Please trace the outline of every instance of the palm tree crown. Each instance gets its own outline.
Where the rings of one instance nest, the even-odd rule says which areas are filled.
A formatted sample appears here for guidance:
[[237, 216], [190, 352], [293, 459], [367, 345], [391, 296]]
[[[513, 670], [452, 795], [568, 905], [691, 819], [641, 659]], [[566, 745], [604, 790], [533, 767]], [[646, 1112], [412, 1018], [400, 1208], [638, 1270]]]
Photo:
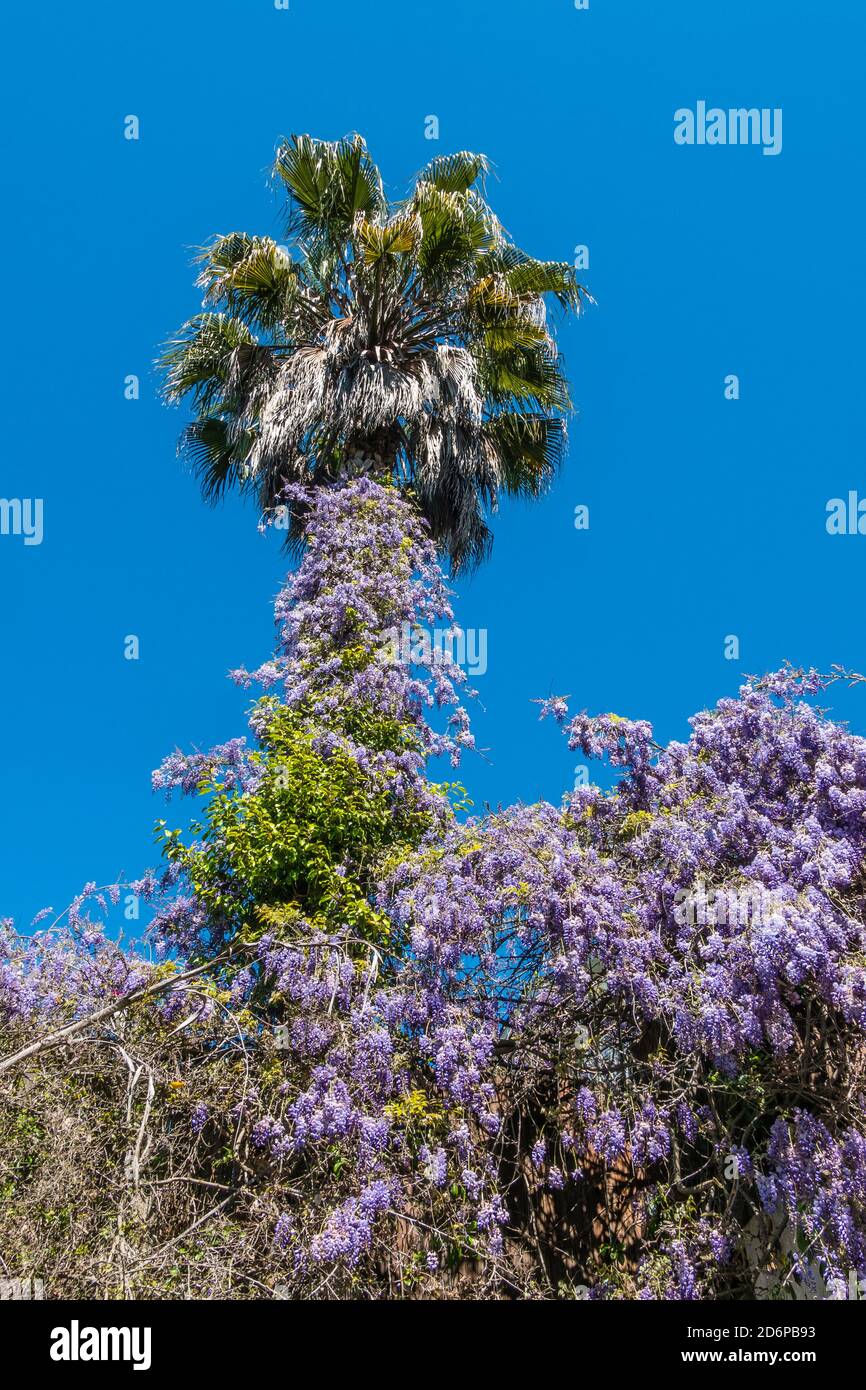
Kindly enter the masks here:
[[[419, 174], [408, 197], [394, 204], [385, 197], [381, 175], [360, 136], [333, 143], [296, 135], [280, 147], [273, 171], [288, 193], [287, 246], [238, 232], [216, 238], [200, 254], [203, 311], [186, 323], [161, 357], [169, 400], [191, 396], [197, 417], [181, 438], [209, 500], [216, 500], [230, 484], [255, 492], [264, 511], [276, 507], [292, 481], [324, 485], [363, 470], [411, 490], [437, 541], [456, 567], [474, 565], [488, 552], [491, 535], [484, 516], [501, 494], [537, 496], [547, 485], [563, 453], [568, 390], [546, 321], [545, 294], [577, 312], [588, 297], [569, 264], [531, 259], [510, 241], [482, 195], [486, 158], [466, 152], [436, 158]], [[303, 506], [291, 501], [291, 539], [303, 538]]]

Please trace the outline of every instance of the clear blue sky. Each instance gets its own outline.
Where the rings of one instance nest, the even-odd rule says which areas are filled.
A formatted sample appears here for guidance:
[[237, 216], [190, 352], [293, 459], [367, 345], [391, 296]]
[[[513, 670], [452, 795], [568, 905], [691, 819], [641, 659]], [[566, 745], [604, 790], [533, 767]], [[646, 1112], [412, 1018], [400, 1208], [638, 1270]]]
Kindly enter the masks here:
[[[459, 619], [488, 631], [488, 670], [478, 683], [484, 707], [475, 724], [489, 760], [470, 759], [463, 772], [477, 803], [560, 797], [576, 762], [549, 723], [538, 725], [532, 697], [570, 693], [576, 706], [651, 719], [661, 738], [684, 737], [688, 714], [735, 690], [741, 675], [791, 661], [866, 667], [866, 538], [826, 535], [826, 500], [866, 486], [862, 392], [864, 123], [862, 85], [866, 8], [839, 0], [658, 0], [595, 0], [581, 13], [570, 0], [377, 0], [293, 0], [287, 13], [265, 0], [150, 0], [147, 5], [18, 6], [4, 21], [10, 59], [5, 82], [4, 435], [0, 497], [44, 498], [44, 543], [0, 535], [3, 770], [0, 909], [26, 923], [43, 904], [63, 905], [86, 878], [102, 882], [155, 862], [150, 827], [164, 805], [149, 790], [150, 771], [172, 747], [204, 747], [243, 731], [246, 696], [223, 678], [229, 667], [256, 663], [272, 649], [271, 601], [283, 568], [276, 537], [260, 537], [253, 512], [234, 502], [211, 512], [174, 456], [183, 414], [161, 406], [151, 365], [159, 343], [197, 306], [188, 249], [220, 231], [278, 232], [278, 208], [265, 177], [279, 135], [363, 132], [395, 195], [430, 156], [462, 147], [486, 152], [497, 169], [490, 196], [513, 237], [540, 257], [571, 258], [578, 243], [591, 248], [586, 280], [599, 305], [561, 335], [577, 406], [567, 467], [546, 502], [501, 513], [492, 562], [461, 591]], [[673, 139], [675, 109], [697, 104], [783, 108], [783, 153], [771, 159], [754, 147], [677, 147]], [[866, 695], [832, 697], [855, 728], [866, 729]], [[123, 400], [126, 374], [141, 375], [141, 400]], [[590, 531], [573, 529], [576, 504], [590, 506]], [[124, 660], [124, 636], [140, 637], [141, 660]], [[126, 115], [140, 117], [140, 141], [122, 138]], [[424, 117], [440, 118], [439, 144], [424, 139]], [[725, 635], [740, 637], [740, 661], [724, 659]], [[723, 398], [729, 372], [741, 379], [740, 401]]]

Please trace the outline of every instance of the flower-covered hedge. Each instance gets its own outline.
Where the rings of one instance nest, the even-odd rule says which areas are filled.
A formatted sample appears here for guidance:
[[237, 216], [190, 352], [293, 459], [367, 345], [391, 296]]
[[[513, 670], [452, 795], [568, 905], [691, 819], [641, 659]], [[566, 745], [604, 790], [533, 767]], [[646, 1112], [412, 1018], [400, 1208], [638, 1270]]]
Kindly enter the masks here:
[[646, 722], [570, 713], [563, 698], [542, 704], [574, 748], [619, 770], [613, 791], [581, 786], [562, 800], [470, 818], [461, 784], [432, 782], [429, 761], [471, 748], [464, 678], [440, 643], [426, 666], [404, 662], [393, 631], [453, 623], [448, 592], [421, 522], [398, 492], [364, 479], [308, 498], [310, 543], [277, 602], [278, 652], [261, 670], [237, 678], [266, 689], [250, 713], [251, 740], [165, 761], [154, 784], [198, 796], [198, 824], [163, 830], [164, 870], [108, 891], [154, 904], [146, 939], [127, 948], [110, 927], [112, 903], [90, 886], [52, 926], [21, 937], [6, 925], [0, 956], [0, 1249], [12, 1275], [42, 1277], [49, 1296], [545, 1297], [648, 1298], [834, 1296], [866, 1276], [866, 744], [808, 702], [834, 678], [785, 669], [694, 717], [688, 743], [658, 747]]

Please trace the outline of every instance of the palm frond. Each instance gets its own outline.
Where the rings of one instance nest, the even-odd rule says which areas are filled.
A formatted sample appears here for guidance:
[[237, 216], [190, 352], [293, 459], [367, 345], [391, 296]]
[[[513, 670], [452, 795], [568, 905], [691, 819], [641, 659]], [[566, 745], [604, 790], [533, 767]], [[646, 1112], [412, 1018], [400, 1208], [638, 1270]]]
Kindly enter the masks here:
[[436, 157], [420, 172], [417, 181], [429, 184], [448, 193], [466, 193], [480, 177], [489, 171], [489, 162], [484, 155], [463, 151], [455, 153]]
[[245, 473], [246, 463], [255, 438], [253, 431], [238, 428], [236, 423], [214, 416], [199, 419], [187, 426], [181, 438], [180, 452], [188, 458], [199, 480], [205, 500], [212, 504], [220, 500], [230, 485], [235, 484], [246, 485], [248, 477]]
[[562, 463], [567, 445], [565, 423], [561, 418], [553, 418], [539, 413], [529, 414], [506, 412], [485, 421], [483, 428], [485, 436], [495, 451], [501, 476], [503, 490], [513, 496], [536, 497], [546, 490]]
[[396, 215], [383, 225], [369, 220], [363, 213], [356, 217], [353, 231], [361, 246], [365, 263], [369, 266], [376, 265], [387, 256], [396, 256], [414, 252], [419, 244], [423, 230], [420, 216], [416, 213], [407, 212]]
[[231, 314], [261, 328], [274, 328], [290, 317], [300, 289], [301, 266], [270, 238], [233, 233], [217, 239], [198, 256], [203, 267], [195, 283], [203, 290], [206, 304], [224, 304]]
[[358, 211], [373, 216], [384, 213], [386, 206], [381, 176], [369, 154], [364, 141], [358, 135], [336, 142], [324, 142], [303, 135], [291, 137], [278, 151], [273, 172], [284, 184], [290, 196], [289, 233], [300, 232], [333, 240], [347, 234]]
[[165, 345], [159, 364], [165, 372], [164, 392], [168, 400], [175, 401], [192, 392], [194, 404], [207, 410], [228, 381], [233, 357], [239, 349], [255, 345], [256, 341], [246, 324], [234, 316], [221, 313], [202, 313], [187, 321], [182, 327], [177, 337]]
[[583, 301], [592, 302], [587, 290], [577, 281], [573, 266], [564, 262], [545, 262], [529, 259], [506, 269], [504, 279], [509, 289], [518, 296], [539, 296], [549, 292], [554, 295], [561, 307], [580, 313]]
[[474, 258], [493, 243], [495, 233], [484, 213], [483, 207], [470, 201], [465, 195], [444, 191], [431, 184], [419, 183], [414, 192], [412, 206], [420, 218], [422, 230], [417, 256], [419, 274], [431, 280], [440, 279], [473, 262]]
[[484, 389], [494, 407], [510, 407], [515, 403], [542, 411], [567, 411], [570, 407], [567, 383], [560, 369], [558, 355], [550, 348], [525, 349], [521, 348], [507, 349], [487, 354], [482, 363]]

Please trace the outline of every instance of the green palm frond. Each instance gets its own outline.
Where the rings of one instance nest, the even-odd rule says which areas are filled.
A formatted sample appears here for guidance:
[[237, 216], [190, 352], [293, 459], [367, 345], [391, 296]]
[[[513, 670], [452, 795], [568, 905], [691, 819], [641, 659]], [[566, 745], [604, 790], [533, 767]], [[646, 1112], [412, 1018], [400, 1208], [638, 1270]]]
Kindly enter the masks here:
[[180, 450], [189, 460], [200, 482], [204, 499], [210, 503], [216, 503], [233, 483], [245, 487], [249, 480], [245, 472], [245, 464], [255, 437], [252, 431], [237, 428], [235, 424], [219, 417], [204, 417], [188, 425], [181, 438]]
[[465, 151], [461, 151], [448, 155], [438, 156], [427, 165], [418, 176], [418, 182], [429, 184], [448, 193], [466, 193], [480, 177], [489, 171], [489, 163], [485, 156]]
[[488, 324], [483, 330], [483, 341], [485, 349], [491, 354], [500, 355], [513, 351], [530, 351], [535, 348], [543, 346], [548, 340], [545, 330], [528, 320], [517, 317], [513, 317]]
[[509, 406], [514, 402], [539, 411], [564, 412], [570, 408], [567, 384], [560, 370], [558, 356], [550, 349], [529, 349], [515, 348], [492, 353], [485, 358], [483, 383], [487, 394], [494, 406]]
[[577, 280], [573, 267], [567, 263], [526, 260], [507, 269], [505, 273], [505, 282], [513, 293], [520, 296], [539, 296], [550, 292], [563, 308], [580, 312], [583, 300], [591, 301], [591, 296]]
[[355, 220], [354, 231], [363, 253], [363, 259], [367, 265], [374, 265], [387, 256], [395, 256], [415, 252], [422, 235], [422, 220], [417, 214], [406, 212], [395, 216], [383, 225], [371, 221], [362, 213]]
[[420, 275], [433, 279], [471, 265], [478, 253], [490, 247], [497, 234], [482, 204], [462, 194], [448, 192], [424, 182], [417, 184], [411, 204], [421, 220], [422, 233], [418, 250], [418, 268]]
[[289, 318], [300, 290], [301, 267], [270, 238], [262, 238], [233, 233], [217, 239], [198, 256], [203, 266], [195, 284], [204, 291], [205, 304], [225, 303], [230, 313], [257, 327], [274, 328]]
[[358, 211], [373, 216], [386, 212], [386, 202], [380, 173], [370, 157], [364, 142], [358, 135], [336, 142], [318, 141], [304, 135], [292, 137], [280, 146], [273, 171], [284, 184], [290, 196], [288, 231], [326, 237], [331, 240], [348, 233]]
[[525, 414], [506, 412], [485, 422], [483, 432], [495, 451], [501, 472], [503, 489], [512, 496], [537, 497], [546, 490], [562, 463], [566, 448], [566, 433], [564, 420], [540, 414]]
[[192, 394], [194, 405], [208, 412], [231, 377], [233, 361], [240, 349], [256, 346], [256, 341], [247, 326], [234, 316], [222, 313], [203, 313], [195, 316], [184, 324], [178, 336], [167, 345], [160, 359], [160, 364], [165, 372], [165, 392], [170, 400], [179, 400], [187, 394]]

